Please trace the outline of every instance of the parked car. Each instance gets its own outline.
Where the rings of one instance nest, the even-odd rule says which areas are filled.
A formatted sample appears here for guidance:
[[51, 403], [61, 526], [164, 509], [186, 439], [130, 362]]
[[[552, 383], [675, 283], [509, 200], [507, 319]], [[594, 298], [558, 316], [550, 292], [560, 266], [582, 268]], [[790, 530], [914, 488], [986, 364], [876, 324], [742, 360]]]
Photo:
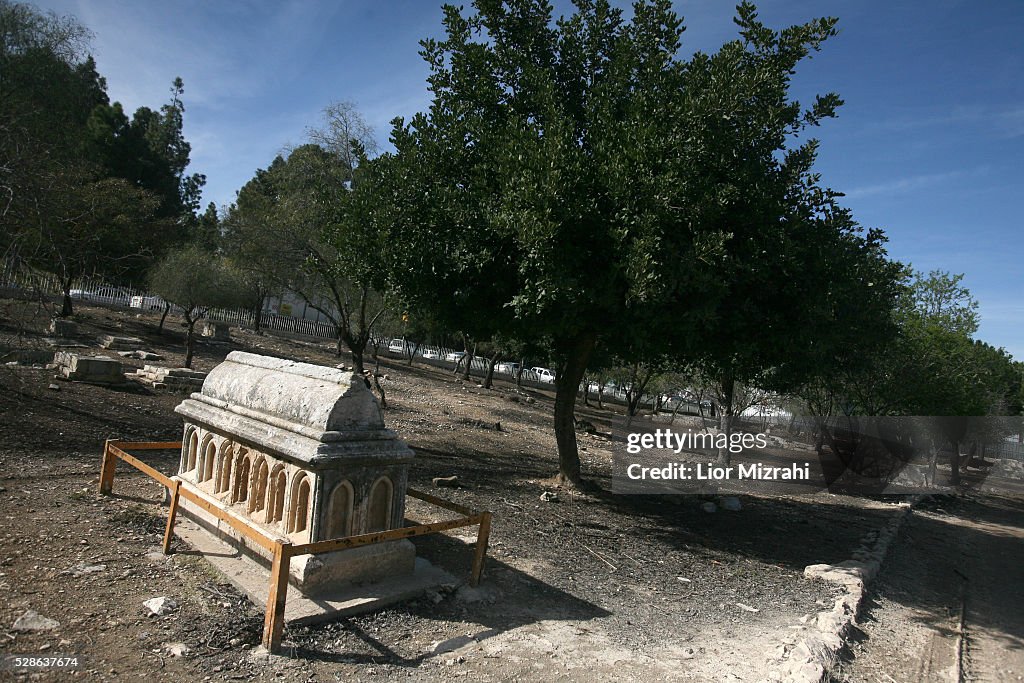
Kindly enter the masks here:
[[504, 374], [515, 375], [518, 373], [520, 365], [514, 362], [499, 362], [495, 367], [495, 371]]
[[530, 369], [536, 377], [537, 381], [547, 383], [554, 383], [555, 379], [555, 373], [549, 369], [541, 367], [534, 367]]
[[69, 293], [71, 298], [85, 301], [89, 301], [93, 300], [95, 295], [91, 292], [86, 290], [80, 289], [71, 289]]
[[423, 359], [431, 359], [436, 360], [440, 358], [439, 351], [432, 349], [424, 349], [421, 354]]
[[407, 342], [403, 339], [392, 339], [388, 346], [388, 350], [394, 353], [405, 354], [407, 351]]
[[467, 355], [465, 351], [457, 351], [455, 352], [451, 352], [446, 355], [445, 358], [446, 361], [458, 363], [461, 359]]

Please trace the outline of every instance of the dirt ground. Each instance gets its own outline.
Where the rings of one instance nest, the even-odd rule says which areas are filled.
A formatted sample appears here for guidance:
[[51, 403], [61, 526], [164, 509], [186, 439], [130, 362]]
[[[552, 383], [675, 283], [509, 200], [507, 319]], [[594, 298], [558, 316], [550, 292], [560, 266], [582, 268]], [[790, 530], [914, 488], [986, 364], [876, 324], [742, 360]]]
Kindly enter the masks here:
[[[105, 439], [178, 440], [183, 426], [172, 410], [184, 395], [137, 386], [121, 389], [57, 381], [43, 367], [0, 365], [0, 656], [78, 654], [83, 665], [76, 671], [31, 674], [44, 680], [265, 680], [306, 681], [351, 680], [757, 680], [764, 676], [766, 658], [800, 617], [832, 605], [833, 588], [802, 578], [804, 565], [846, 560], [866, 533], [882, 526], [894, 511], [892, 503], [826, 494], [769, 497], [744, 496], [740, 512], [703, 513], [698, 497], [614, 496], [610, 490], [610, 442], [601, 435], [580, 434], [584, 473], [599, 486], [593, 494], [561, 492], [553, 503], [539, 499], [556, 467], [550, 395], [499, 382], [492, 391], [456, 379], [447, 371], [384, 360], [381, 366], [389, 405], [384, 418], [417, 452], [410, 485], [430, 491], [432, 477], [457, 475], [463, 487], [440, 491], [445, 498], [495, 513], [489, 558], [481, 591], [439, 591], [380, 612], [285, 632], [288, 656], [268, 658], [256, 652], [262, 627], [262, 606], [251, 605], [201, 558], [183, 551], [166, 558], [157, 552], [166, 515], [160, 487], [128, 467], [119, 468], [114, 498], [96, 495], [100, 452]], [[77, 314], [87, 345], [104, 333], [138, 336], [172, 368], [183, 360], [180, 329], [170, 320], [170, 334], [156, 336], [156, 317], [87, 307]], [[234, 330], [232, 344], [200, 344], [194, 367], [207, 371], [234, 348], [329, 365], [338, 364], [332, 346]], [[46, 348], [42, 336], [46, 312], [27, 304], [0, 300], [0, 349]], [[417, 552], [460, 578], [468, 573], [472, 548], [458, 534], [417, 539]], [[11, 625], [28, 609], [60, 622], [59, 629], [34, 633], [15, 632]], [[143, 601], [160, 596], [174, 597], [180, 607], [164, 617], [148, 617]], [[616, 413], [587, 408], [578, 412], [606, 433]], [[176, 471], [178, 453], [160, 452], [146, 457], [165, 473]], [[1011, 585], [1019, 589], [1019, 565]]]

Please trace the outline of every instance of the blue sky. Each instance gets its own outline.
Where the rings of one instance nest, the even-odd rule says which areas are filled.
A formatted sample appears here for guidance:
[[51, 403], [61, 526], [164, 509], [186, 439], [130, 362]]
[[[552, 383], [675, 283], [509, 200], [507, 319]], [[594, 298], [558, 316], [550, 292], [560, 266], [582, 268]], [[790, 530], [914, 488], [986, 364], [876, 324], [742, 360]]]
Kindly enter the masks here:
[[[825, 184], [847, 194], [846, 202], [862, 225], [886, 229], [891, 255], [922, 270], [941, 269], [966, 274], [965, 282], [981, 304], [982, 325], [978, 336], [1024, 360], [1024, 236], [1017, 208], [1024, 193], [1024, 0], [921, 0], [917, 2], [885, 0], [765, 0], [758, 4], [762, 20], [776, 28], [820, 16], [838, 16], [841, 33], [800, 69], [793, 85], [798, 98], [808, 102], [815, 93], [837, 91], [846, 102], [837, 119], [825, 122], [815, 134], [823, 141], [818, 166]], [[37, 6], [77, 17], [94, 32], [94, 53], [111, 95], [131, 110], [142, 105], [157, 107], [168, 99], [171, 80], [179, 74], [185, 80], [186, 134], [193, 146], [192, 169], [209, 177], [203, 200], [228, 205], [240, 187], [284, 147], [303, 142], [305, 128], [317, 124], [321, 109], [335, 99], [355, 101], [385, 145], [391, 119], [425, 109], [428, 101], [418, 39], [440, 35], [440, 4], [429, 0], [237, 0], [201, 1], [45, 0]], [[735, 35], [732, 2], [700, 0], [676, 4], [687, 25], [683, 49], [712, 51]]]

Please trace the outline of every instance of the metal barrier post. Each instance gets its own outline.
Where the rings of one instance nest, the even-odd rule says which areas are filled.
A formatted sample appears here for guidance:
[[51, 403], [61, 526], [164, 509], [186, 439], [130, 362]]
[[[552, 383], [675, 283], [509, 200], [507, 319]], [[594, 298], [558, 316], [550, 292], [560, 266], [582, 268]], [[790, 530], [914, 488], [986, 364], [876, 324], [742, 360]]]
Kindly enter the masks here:
[[478, 530], [478, 536], [470, 581], [471, 586], [476, 587], [480, 581], [489, 540], [490, 527], [491, 523], [491, 511], [486, 511], [481, 514], [481, 518]]
[[275, 654], [280, 653], [284, 621], [291, 553], [291, 543], [278, 543], [275, 547], [272, 567], [270, 588], [266, 610], [262, 644], [270, 653]]
[[116, 468], [117, 458], [115, 454], [111, 451], [110, 446], [115, 440], [106, 440], [103, 452], [99, 482], [99, 493], [102, 495], [109, 495], [112, 493], [113, 481]]
[[181, 481], [175, 480], [171, 490], [170, 505], [163, 543], [162, 550], [165, 555], [170, 554], [170, 546], [173, 538], [175, 519], [178, 507]]

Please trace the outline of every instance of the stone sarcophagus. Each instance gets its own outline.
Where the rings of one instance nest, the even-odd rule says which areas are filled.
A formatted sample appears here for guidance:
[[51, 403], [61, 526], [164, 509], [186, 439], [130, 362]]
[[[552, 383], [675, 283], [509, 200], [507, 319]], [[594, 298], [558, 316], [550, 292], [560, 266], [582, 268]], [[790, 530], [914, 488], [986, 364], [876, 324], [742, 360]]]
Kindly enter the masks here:
[[[233, 352], [209, 373], [201, 389], [175, 408], [185, 421], [179, 476], [212, 504], [225, 508], [265, 533], [300, 544], [403, 527], [408, 468], [414, 453], [384, 425], [381, 409], [361, 376], [334, 369], [241, 352]], [[414, 572], [415, 550], [407, 539], [325, 554], [296, 557], [291, 564], [292, 582], [308, 595], [327, 593], [342, 585]], [[265, 561], [267, 552], [197, 505], [182, 503], [182, 512], [243, 554]]]

